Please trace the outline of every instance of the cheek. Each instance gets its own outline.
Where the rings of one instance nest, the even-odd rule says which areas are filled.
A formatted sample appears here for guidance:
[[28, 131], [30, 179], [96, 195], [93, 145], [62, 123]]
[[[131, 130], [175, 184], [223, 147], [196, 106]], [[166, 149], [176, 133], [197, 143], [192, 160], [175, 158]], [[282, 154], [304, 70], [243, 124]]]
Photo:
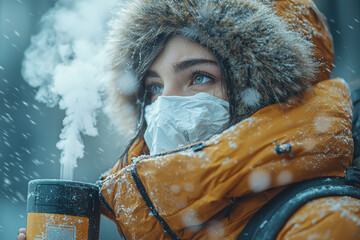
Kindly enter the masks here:
[[218, 98], [222, 99], [229, 102], [228, 99], [225, 89], [224, 89], [222, 84], [220, 83], [222, 82], [218, 82], [214, 85], [213, 94], [211, 94]]

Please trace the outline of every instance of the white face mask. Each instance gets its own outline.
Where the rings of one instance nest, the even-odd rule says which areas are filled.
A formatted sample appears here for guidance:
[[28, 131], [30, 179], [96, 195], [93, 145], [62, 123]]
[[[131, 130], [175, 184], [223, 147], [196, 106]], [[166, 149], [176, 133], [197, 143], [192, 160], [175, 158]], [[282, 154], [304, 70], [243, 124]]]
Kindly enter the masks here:
[[192, 96], [159, 96], [155, 102], [145, 108], [145, 119], [147, 124], [147, 128], [144, 134], [144, 138], [151, 155], [176, 148], [199, 141], [205, 140], [222, 130], [222, 129], [229, 119], [229, 103], [223, 100], [206, 93], [199, 93]]

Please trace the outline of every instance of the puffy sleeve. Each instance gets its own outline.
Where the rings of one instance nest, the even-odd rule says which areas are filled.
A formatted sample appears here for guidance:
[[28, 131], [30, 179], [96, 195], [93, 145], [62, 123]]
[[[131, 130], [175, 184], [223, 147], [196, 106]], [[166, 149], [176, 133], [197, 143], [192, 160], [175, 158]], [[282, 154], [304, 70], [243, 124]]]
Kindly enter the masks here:
[[299, 209], [288, 221], [285, 226], [278, 235], [277, 240], [284, 240], [321, 239], [329, 239], [340, 240], [344, 239], [351, 240], [355, 240], [360, 239], [360, 200], [349, 197], [328, 197], [311, 201]]
[[[100, 176], [100, 181], [98, 182], [100, 186], [100, 188], [104, 187], [103, 182], [106, 179], [111, 175], [114, 174], [123, 168], [129, 165], [129, 162], [126, 160], [122, 161], [118, 160], [110, 170], [104, 173]], [[127, 159], [130, 159], [134, 157], [148, 152], [148, 150], [144, 142], [145, 141], [140, 141], [136, 140], [129, 149]], [[104, 195], [101, 195], [101, 213], [113, 221], [117, 223], [116, 219], [116, 215], [115, 213], [109, 204], [104, 198]], [[121, 229], [118, 230], [121, 231]], [[119, 225], [118, 228], [120, 227]]]

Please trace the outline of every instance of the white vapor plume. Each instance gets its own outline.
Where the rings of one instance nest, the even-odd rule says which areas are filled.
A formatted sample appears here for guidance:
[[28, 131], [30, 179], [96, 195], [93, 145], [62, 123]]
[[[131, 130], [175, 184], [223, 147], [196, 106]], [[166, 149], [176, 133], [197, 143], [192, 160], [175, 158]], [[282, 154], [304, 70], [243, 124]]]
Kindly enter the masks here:
[[57, 147], [62, 151], [60, 160], [61, 166], [61, 179], [73, 179], [73, 169], [77, 166], [76, 160], [84, 156], [84, 146], [81, 138], [81, 134], [92, 136], [97, 136], [96, 118], [97, 113], [102, 104], [102, 94], [107, 74], [105, 68], [108, 61], [104, 49], [108, 27], [107, 23], [111, 16], [111, 10], [117, 6], [119, 0], [79, 0], [75, 1], [69, 0], [59, 0], [54, 7], [41, 18], [41, 31], [31, 39], [31, 44], [25, 53], [22, 69], [22, 74], [25, 80], [33, 87], [39, 88], [35, 98], [51, 107], [59, 105], [60, 109], [65, 110], [66, 116], [63, 121], [63, 127]]

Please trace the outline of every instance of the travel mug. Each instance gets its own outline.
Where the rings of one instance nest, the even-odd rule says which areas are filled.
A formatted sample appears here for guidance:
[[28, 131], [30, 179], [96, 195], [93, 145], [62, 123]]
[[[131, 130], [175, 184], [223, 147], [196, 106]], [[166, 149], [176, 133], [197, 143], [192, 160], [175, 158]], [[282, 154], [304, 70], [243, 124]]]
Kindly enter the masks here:
[[96, 185], [92, 184], [66, 180], [52, 180], [42, 179], [40, 180], [33, 180], [29, 182], [28, 187], [27, 210], [27, 232], [26, 236], [27, 240], [99, 240], [100, 210], [99, 189]]

